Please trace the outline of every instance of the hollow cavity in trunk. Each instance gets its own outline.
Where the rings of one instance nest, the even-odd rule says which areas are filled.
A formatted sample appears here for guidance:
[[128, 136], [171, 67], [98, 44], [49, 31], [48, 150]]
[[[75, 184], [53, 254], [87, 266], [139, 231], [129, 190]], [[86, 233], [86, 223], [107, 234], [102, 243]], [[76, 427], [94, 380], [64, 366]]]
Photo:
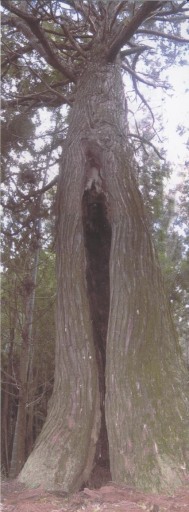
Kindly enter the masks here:
[[87, 266], [86, 271], [86, 276], [92, 326], [93, 326], [93, 335], [99, 374], [99, 383], [101, 406], [101, 427], [97, 444], [93, 471], [90, 478], [92, 486], [98, 486], [98, 478], [101, 479], [99, 486], [102, 484], [102, 480], [111, 478], [110, 472], [109, 453], [108, 440], [105, 416], [105, 377], [106, 355], [106, 342], [109, 312], [110, 294], [109, 265], [111, 238], [111, 226], [108, 220], [107, 205], [106, 195], [99, 183], [94, 175], [88, 182], [84, 192], [82, 201], [83, 223], [84, 236]]

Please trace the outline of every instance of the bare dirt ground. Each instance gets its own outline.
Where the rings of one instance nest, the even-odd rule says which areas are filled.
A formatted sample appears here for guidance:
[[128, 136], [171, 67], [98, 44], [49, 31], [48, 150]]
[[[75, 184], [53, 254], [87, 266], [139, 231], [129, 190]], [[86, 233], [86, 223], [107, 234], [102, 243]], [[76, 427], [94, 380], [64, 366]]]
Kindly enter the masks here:
[[178, 489], [174, 495], [169, 496], [157, 494], [149, 494], [137, 491], [133, 488], [110, 483], [98, 489], [92, 489], [86, 488], [82, 491], [68, 496], [64, 493], [52, 493], [44, 491], [42, 488], [28, 490], [16, 480], [7, 480], [2, 482], [2, 500], [1, 511], [6, 512], [143, 512], [189, 512], [189, 482], [183, 487]]

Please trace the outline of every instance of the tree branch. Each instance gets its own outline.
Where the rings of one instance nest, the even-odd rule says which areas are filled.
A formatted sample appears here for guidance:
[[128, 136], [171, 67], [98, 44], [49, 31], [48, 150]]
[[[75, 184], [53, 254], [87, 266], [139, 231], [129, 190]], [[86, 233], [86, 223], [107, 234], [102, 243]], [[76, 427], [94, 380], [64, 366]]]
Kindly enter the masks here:
[[3, 60], [1, 65], [2, 69], [6, 67], [9, 63], [10, 64], [15, 61], [21, 57], [26, 53], [30, 53], [32, 50], [33, 49], [31, 44], [27, 44], [25, 47], [21, 47], [17, 50], [13, 52], [12, 50], [8, 48], [8, 53], [9, 51], [10, 56], [8, 56]]
[[42, 187], [42, 188], [30, 193], [26, 195], [23, 193], [21, 193], [21, 197], [24, 199], [29, 199], [30, 197], [34, 197], [38, 195], [40, 195], [44, 193], [50, 189], [55, 185], [57, 184], [58, 180], [58, 175], [46, 185]]
[[65, 34], [73, 46], [76, 50], [82, 57], [86, 59], [86, 54], [85, 52], [77, 42], [71, 34], [67, 26], [65, 24], [63, 25], [62, 26], [63, 30]]
[[180, 13], [183, 13], [188, 11], [189, 9], [187, 8], [182, 8], [187, 5], [188, 5], [188, 0], [184, 0], [181, 4], [177, 4], [176, 6], [175, 2], [171, 2], [172, 8], [164, 11], [163, 10], [162, 16], [166, 16], [165, 17], [173, 15]]
[[117, 55], [120, 50], [134, 34], [137, 29], [148, 16], [154, 12], [160, 7], [161, 7], [164, 2], [160, 1], [152, 0], [144, 2], [144, 3], [137, 11], [136, 15], [129, 21], [127, 20], [122, 23], [119, 28], [119, 32], [115, 39], [110, 46], [109, 50], [107, 54], [107, 58], [110, 62], [114, 61]]
[[33, 69], [29, 66], [28, 67], [31, 73], [35, 76], [44, 84], [46, 88], [45, 93], [47, 89], [47, 91], [49, 91], [59, 98], [62, 102], [62, 104], [68, 103], [66, 104], [71, 105], [72, 103], [72, 101], [67, 98], [61, 93], [58, 91], [57, 91], [51, 86]]
[[135, 138], [141, 141], [142, 143], [147, 144], [152, 147], [155, 152], [157, 155], [161, 160], [165, 160], [165, 159], [159, 152], [153, 143], [144, 137], [142, 136], [137, 135], [132, 133], [128, 133], [128, 137]]
[[122, 11], [123, 7], [125, 7], [127, 3], [125, 0], [121, 1], [120, 1], [118, 5], [114, 7], [114, 10], [110, 25], [110, 30], [111, 30], [115, 22], [120, 11]]
[[31, 31], [35, 36], [45, 51], [46, 60], [53, 68], [58, 70], [70, 79], [70, 80], [75, 82], [76, 80], [73, 70], [64, 63], [62, 59], [61, 61], [53, 50], [44, 32], [40, 26], [40, 21], [33, 16], [22, 10], [16, 7], [8, 0], [2, 0], [2, 6], [23, 20], [29, 27]]
[[131, 75], [134, 88], [136, 93], [140, 98], [149, 111], [151, 115], [153, 123], [154, 124], [155, 119], [151, 108], [143, 95], [139, 90], [138, 88], [135, 69], [137, 61], [139, 57], [140, 56], [136, 54], [133, 60], [132, 67], [133, 68], [131, 68], [133, 72]]
[[168, 89], [168, 85], [166, 86], [165, 84], [156, 82], [151, 82], [143, 78], [137, 73], [129, 66], [122, 62], [122, 68], [126, 71], [128, 72], [139, 81], [145, 84], [154, 88], [155, 88], [159, 87]]
[[26, 95], [18, 95], [13, 99], [7, 101], [2, 99], [1, 103], [2, 109], [6, 109], [11, 106], [15, 106], [22, 105], [30, 103], [30, 105], [33, 101], [35, 107], [39, 105], [45, 105], [58, 106], [63, 104], [67, 104], [70, 106], [72, 103], [73, 99], [69, 99], [65, 97], [61, 94], [61, 97], [58, 93], [58, 96], [54, 90], [53, 91], [51, 95], [45, 94], [45, 91]]
[[188, 43], [189, 41], [189, 39], [188, 38], [184, 38], [174, 35], [170, 34], [166, 34], [160, 31], [154, 30], [143, 29], [139, 29], [138, 31], [137, 29], [137, 34], [142, 33], [140, 34], [144, 34], [151, 35], [160, 37], [173, 41], [174, 43], [174, 41], [178, 43]]
[[123, 58], [128, 55], [136, 54], [136, 53], [140, 54], [145, 51], [149, 51], [154, 49], [146, 45], [137, 46], [135, 45], [130, 48], [122, 51], [120, 53], [121, 58]]

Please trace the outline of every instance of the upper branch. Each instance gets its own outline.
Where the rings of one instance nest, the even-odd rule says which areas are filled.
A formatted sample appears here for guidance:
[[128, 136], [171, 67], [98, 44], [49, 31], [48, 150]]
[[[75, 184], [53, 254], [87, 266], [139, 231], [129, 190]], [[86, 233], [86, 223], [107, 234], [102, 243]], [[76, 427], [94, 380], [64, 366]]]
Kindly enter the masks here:
[[57, 92], [57, 91], [52, 90], [52, 91], [51, 95], [49, 91], [43, 91], [36, 93], [24, 95], [17, 95], [12, 99], [6, 100], [2, 99], [1, 104], [3, 110], [8, 108], [11, 107], [17, 107], [20, 105], [27, 105], [31, 106], [35, 108], [39, 106], [60, 106], [64, 104], [71, 105], [72, 105], [73, 101], [72, 97], [70, 99], [62, 94]]
[[137, 29], [145, 19], [160, 7], [161, 7], [163, 2], [159, 1], [149, 0], [144, 3], [138, 10], [133, 18], [129, 22], [128, 20], [124, 21], [119, 28], [119, 32], [118, 34], [110, 46], [109, 51], [108, 49], [107, 57], [109, 61], [113, 61], [116, 57], [122, 46], [126, 44], [129, 39], [133, 36]]
[[2, 5], [10, 12], [11, 12], [20, 18], [26, 23], [41, 45], [44, 51], [45, 51], [45, 55], [47, 63], [51, 65], [51, 66], [59, 71], [64, 75], [68, 77], [71, 81], [75, 81], [75, 77], [73, 69], [67, 66], [65, 62], [57, 56], [57, 53], [53, 50], [51, 45], [43, 30], [40, 26], [40, 21], [30, 14], [16, 7], [8, 0], [2, 0]]
[[15, 51], [9, 50], [8, 48], [8, 52], [7, 55], [1, 64], [2, 69], [4, 69], [7, 65], [12, 63], [13, 62], [14, 62], [24, 55], [24, 54], [29, 53], [32, 51], [32, 45], [30, 44], [25, 45], [27, 46], [21, 47]]
[[154, 144], [143, 136], [137, 135], [138, 134], [128, 133], [128, 137], [134, 138], [139, 140], [143, 143], [141, 144], [146, 144], [153, 148], [153, 149], [157, 155], [161, 160], [165, 160], [164, 156], [162, 156], [162, 155], [158, 150]]
[[169, 34], [156, 30], [140, 29], [136, 32], [138, 33], [151, 35], [161, 37], [170, 40], [174, 42], [174, 41], [178, 43], [185, 43], [189, 42], [189, 38], [180, 37], [176, 35], [172, 34]]
[[145, 84], [154, 88], [160, 87], [166, 89], [168, 88], [168, 85], [164, 83], [160, 82], [158, 84], [158, 81], [152, 81], [154, 82], [145, 79], [142, 77], [137, 73], [126, 63], [122, 62], [122, 68], [133, 76], [139, 81]]
[[55, 176], [49, 183], [45, 185], [41, 188], [32, 192], [31, 192], [28, 194], [20, 193], [20, 194], [24, 199], [28, 199], [35, 196], [40, 195], [44, 193], [54, 187], [58, 182], [58, 176]]

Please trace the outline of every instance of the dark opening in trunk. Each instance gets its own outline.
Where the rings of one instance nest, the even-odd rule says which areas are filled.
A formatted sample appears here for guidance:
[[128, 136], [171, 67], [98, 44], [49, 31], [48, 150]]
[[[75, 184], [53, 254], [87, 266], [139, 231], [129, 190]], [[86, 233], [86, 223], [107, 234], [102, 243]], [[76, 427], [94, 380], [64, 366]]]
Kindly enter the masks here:
[[93, 471], [89, 482], [91, 486], [97, 487], [99, 481], [99, 487], [106, 481], [111, 479], [110, 470], [108, 440], [105, 417], [105, 376], [106, 354], [106, 342], [109, 312], [110, 296], [109, 264], [111, 241], [111, 226], [108, 220], [106, 195], [94, 180], [85, 191], [82, 200], [83, 224], [85, 246], [87, 263], [86, 274], [89, 301], [95, 348], [99, 372], [99, 384], [101, 404], [101, 428], [97, 445]]

